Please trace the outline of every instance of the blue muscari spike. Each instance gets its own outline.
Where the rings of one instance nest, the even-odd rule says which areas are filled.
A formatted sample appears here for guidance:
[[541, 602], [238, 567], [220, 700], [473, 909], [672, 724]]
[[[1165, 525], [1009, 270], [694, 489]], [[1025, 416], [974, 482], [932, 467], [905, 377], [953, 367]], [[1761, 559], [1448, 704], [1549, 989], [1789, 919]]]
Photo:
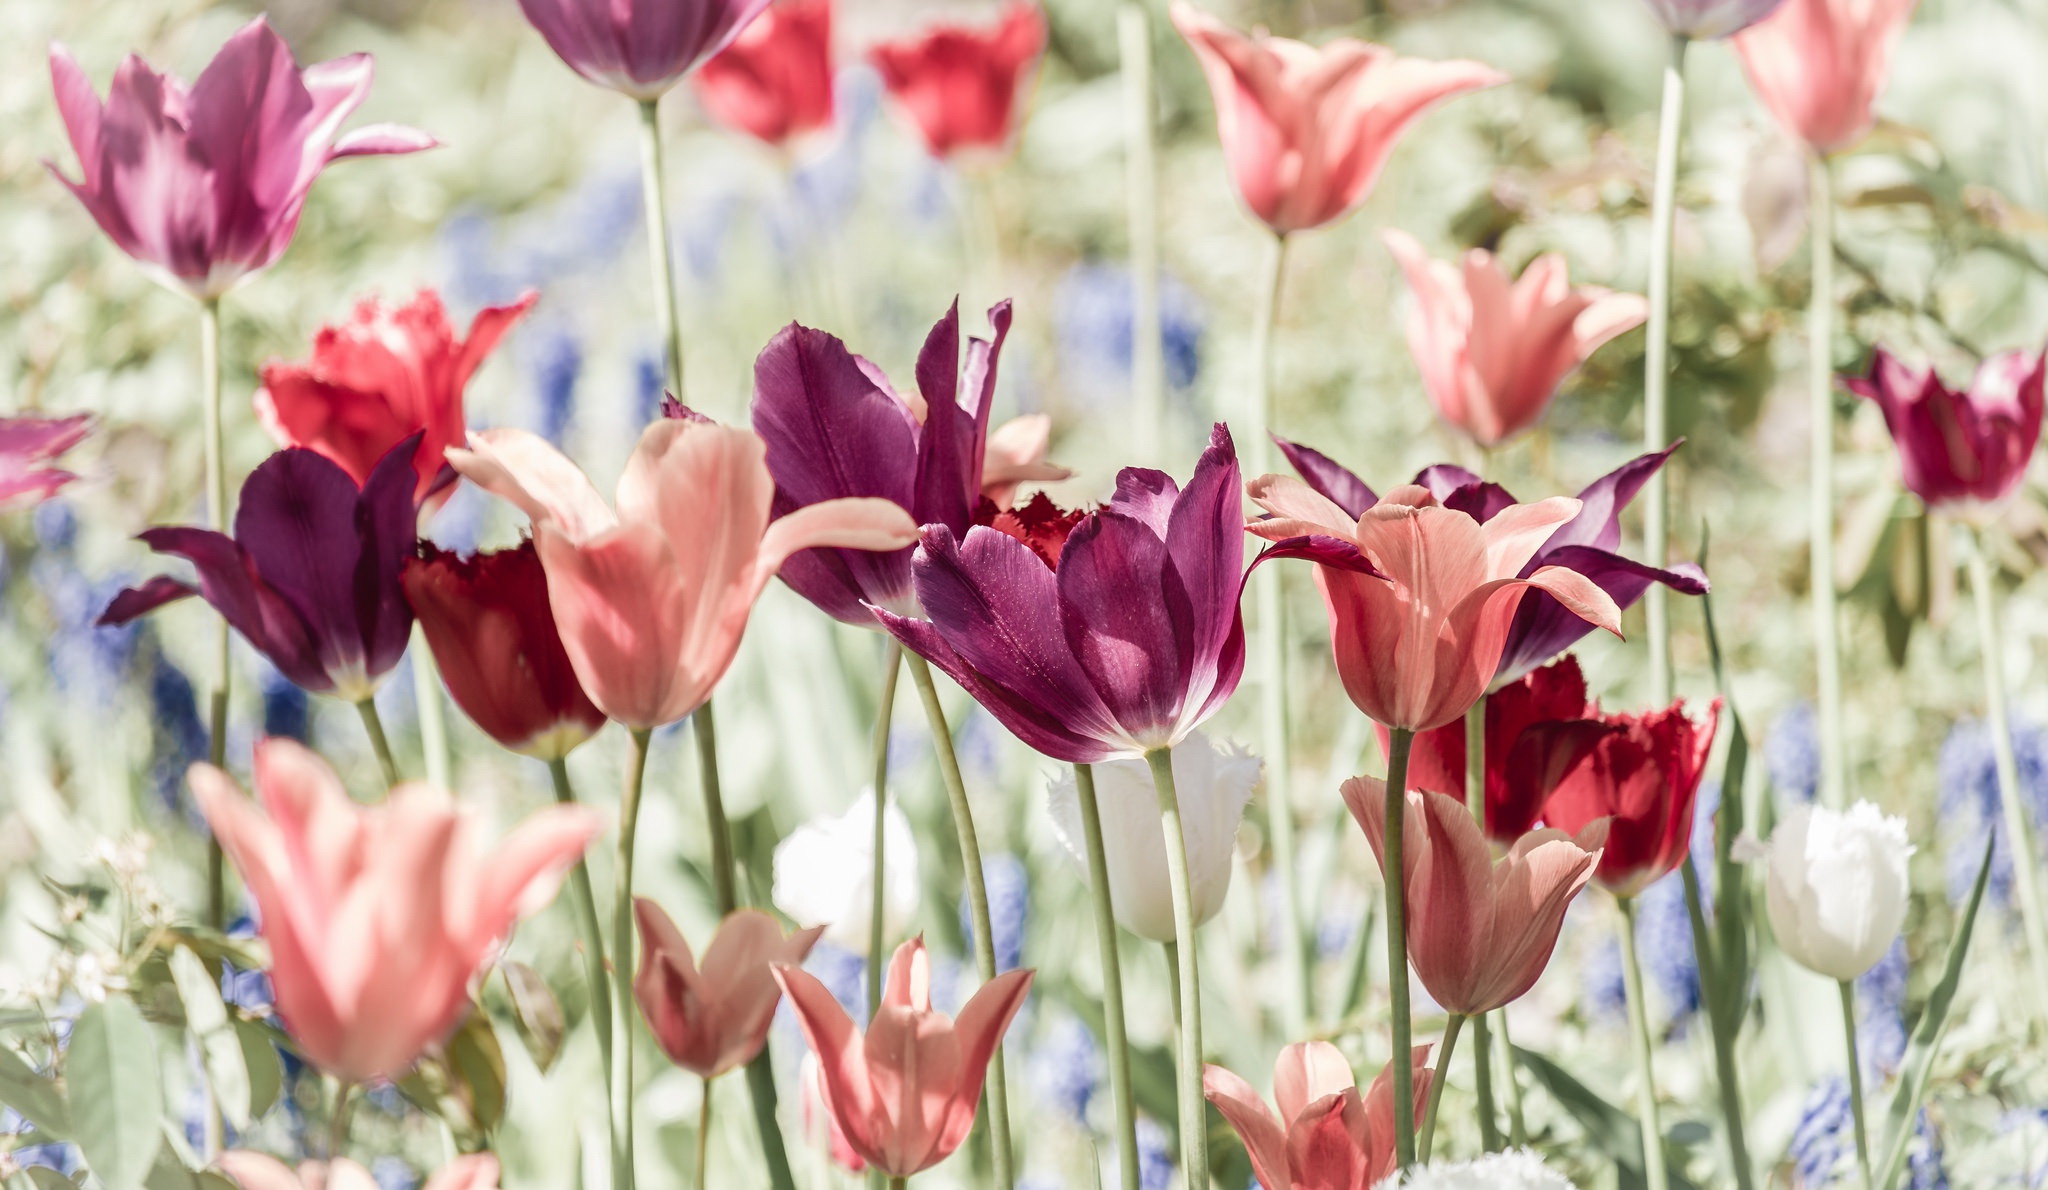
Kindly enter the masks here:
[[[1070, 384], [1084, 387], [1106, 399], [1117, 399], [1127, 392], [1132, 367], [1133, 287], [1128, 270], [1091, 261], [1074, 266], [1061, 281], [1055, 295], [1055, 314], [1062, 369]], [[1200, 372], [1204, 318], [1197, 296], [1171, 276], [1161, 283], [1161, 329], [1166, 381], [1170, 389], [1180, 393], [1192, 387]]]
[[866, 961], [864, 955], [822, 940], [816, 944], [803, 965], [804, 969], [818, 978], [855, 1021], [864, 1021], [868, 1015], [865, 986]]
[[1685, 900], [1681, 875], [1674, 872], [1651, 886], [1638, 899], [1638, 944], [1646, 980], [1658, 989], [1674, 1024], [1684, 1025], [1702, 1005], [1702, 993], [1689, 913]]
[[1908, 964], [1903, 939], [1895, 939], [1890, 949], [1872, 968], [1856, 981], [1859, 1055], [1869, 1083], [1878, 1083], [1898, 1070], [1908, 1042], [1903, 1010], [1907, 990]]
[[59, 500], [50, 500], [37, 505], [32, 515], [33, 530], [38, 541], [44, 548], [57, 551], [69, 551], [74, 546], [77, 532], [77, 517], [66, 502]]
[[[1991, 737], [1986, 722], [1968, 718], [1955, 724], [1943, 745], [1938, 760], [1940, 820], [1961, 832], [1950, 839], [1947, 864], [1948, 890], [1952, 904], [1966, 900], [1975, 877], [1976, 859], [1984, 833], [2000, 823], [2002, 812]], [[2027, 807], [2037, 838], [2048, 820], [2048, 732], [2032, 722], [2015, 718], [2011, 725], [2023, 804]], [[2011, 903], [2012, 858], [2005, 832], [1998, 830], [1993, 843], [1993, 864], [1986, 895], [1999, 904]]]
[[1101, 1088], [1106, 1072], [1102, 1051], [1093, 1033], [1078, 1017], [1062, 1011], [1049, 1021], [1027, 1057], [1028, 1076], [1039, 1100], [1052, 1107], [1076, 1126], [1087, 1128], [1089, 1107]]
[[419, 1185], [418, 1175], [403, 1159], [387, 1155], [377, 1158], [371, 1165], [370, 1173], [380, 1190], [412, 1190]]
[[267, 664], [259, 682], [263, 708], [263, 729], [266, 736], [287, 738], [303, 743], [310, 739], [310, 701], [305, 691]]
[[530, 335], [526, 352], [534, 379], [536, 406], [533, 422], [535, 431], [559, 449], [563, 447], [575, 410], [576, 389], [584, 364], [583, 349], [577, 337], [563, 320], [551, 319], [536, 328], [537, 333]]
[[634, 359], [634, 389], [636, 418], [641, 423], [651, 423], [659, 417], [660, 405], [666, 386], [666, 365], [663, 358], [663, 350], [658, 345], [639, 352]]
[[[1023, 965], [1023, 943], [1029, 915], [1030, 878], [1028, 869], [1020, 857], [1007, 853], [994, 853], [983, 856], [983, 869], [987, 890], [998, 972], [1017, 969]], [[960, 905], [961, 928], [971, 944], [973, 932], [970, 909], [964, 895]]]
[[1814, 1087], [1808, 1096], [1788, 1148], [1788, 1156], [1795, 1166], [1797, 1186], [1818, 1187], [1827, 1183], [1837, 1167], [1850, 1152], [1853, 1141], [1853, 1124], [1846, 1078], [1832, 1075]]
[[209, 755], [208, 728], [202, 720], [193, 683], [159, 651], [154, 651], [149, 683], [152, 731], [151, 780], [165, 808], [183, 814], [197, 826], [201, 821], [185, 792], [186, 770]]
[[1148, 1117], [1140, 1116], [1136, 1122], [1136, 1138], [1139, 1155], [1139, 1183], [1142, 1190], [1167, 1190], [1173, 1184], [1177, 1170], [1173, 1154], [1172, 1138], [1166, 1129]]
[[[1945, 1166], [1945, 1152], [1940, 1136], [1923, 1107], [1918, 1117], [1915, 1138], [1908, 1151], [1908, 1184], [1911, 1190], [1949, 1190], [1949, 1182]], [[2040, 1177], [2038, 1172], [2032, 1175], [2029, 1185], [2039, 1185]]]
[[1764, 737], [1762, 751], [1766, 770], [1773, 788], [1795, 803], [1811, 802], [1815, 797], [1820, 775], [1820, 762], [1815, 709], [1810, 703], [1802, 701], [1789, 706], [1773, 721]]

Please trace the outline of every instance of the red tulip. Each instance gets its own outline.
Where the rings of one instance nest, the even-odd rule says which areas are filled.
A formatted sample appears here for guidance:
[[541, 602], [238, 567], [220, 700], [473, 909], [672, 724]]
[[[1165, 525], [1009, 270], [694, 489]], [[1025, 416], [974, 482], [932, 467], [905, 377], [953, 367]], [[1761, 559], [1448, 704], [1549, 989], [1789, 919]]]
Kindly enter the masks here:
[[950, 158], [965, 150], [1001, 151], [1010, 143], [1017, 121], [1018, 96], [1025, 74], [1045, 46], [1046, 28], [1044, 13], [1033, 0], [1014, 0], [996, 28], [984, 30], [950, 24], [935, 25], [917, 36], [875, 46], [869, 54], [893, 100], [918, 130], [933, 157]]
[[1034, 971], [1008, 971], [980, 987], [954, 1020], [931, 1009], [929, 961], [921, 936], [899, 947], [892, 958], [883, 999], [863, 1035], [818, 978], [784, 963], [773, 969], [820, 1064], [826, 1103], [852, 1151], [888, 1177], [907, 1178], [944, 1160], [964, 1141], [973, 1124], [988, 1063], [1029, 990]]
[[91, 429], [91, 415], [80, 414], [61, 418], [18, 417], [0, 419], [0, 507], [16, 507], [41, 503], [77, 477], [73, 473], [42, 465], [78, 445]]
[[647, 898], [636, 898], [634, 908], [642, 945], [641, 965], [633, 991], [651, 1032], [672, 1062], [709, 1080], [751, 1061], [762, 1050], [781, 992], [771, 968], [778, 963], [801, 963], [824, 930], [820, 926], [785, 936], [776, 918], [760, 910], [739, 909], [722, 920], [699, 970], [687, 941], [663, 909]]
[[[1204, 1067], [1205, 1095], [1239, 1134], [1262, 1190], [1358, 1190], [1375, 1186], [1395, 1171], [1395, 1118], [1391, 1062], [1361, 1095], [1348, 1062], [1334, 1045], [1321, 1041], [1291, 1045], [1283, 1049], [1275, 1065], [1274, 1097], [1280, 1111], [1277, 1116], [1242, 1078], [1217, 1064]], [[1433, 1075], [1428, 1068], [1429, 1046], [1412, 1049], [1414, 1112], [1422, 1115]]]
[[531, 291], [511, 305], [485, 308], [475, 316], [466, 339], [455, 336], [438, 294], [428, 288], [404, 306], [394, 307], [373, 296], [361, 301], [345, 324], [323, 327], [315, 338], [311, 360], [304, 363], [266, 363], [254, 402], [259, 419], [282, 446], [310, 448], [341, 466], [360, 486], [389, 449], [415, 433], [425, 433], [412, 462], [417, 478], [415, 500], [424, 501], [434, 492], [433, 508], [446, 498], [447, 489], [434, 493], [443, 471], [445, 449], [465, 442], [464, 390], [469, 379], [507, 331], [530, 309], [539, 296]]
[[1918, 0], [1787, 0], [1771, 16], [1736, 36], [1732, 43], [1760, 99], [1786, 129], [1817, 152], [1827, 155], [1850, 147], [1875, 125], [1874, 105], [1887, 80], [1894, 52]]
[[1950, 390], [1932, 368], [1912, 369], [1881, 347], [1875, 351], [1869, 377], [1847, 378], [1844, 383], [1854, 393], [1880, 406], [1898, 451], [1904, 484], [1931, 509], [1972, 520], [1996, 513], [2019, 490], [2041, 437], [2044, 414], [2044, 384], [2048, 384], [2048, 353], [2007, 352], [1984, 362], [1966, 389]]
[[1703, 723], [1695, 723], [1686, 716], [1682, 701], [1668, 708], [1639, 715], [1612, 715], [1601, 721], [1613, 729], [1595, 745], [1589, 757], [1567, 775], [1545, 804], [1543, 818], [1547, 825], [1578, 834], [1599, 819], [1611, 820], [1595, 880], [1619, 896], [1632, 896], [1677, 868], [1688, 854], [1694, 818], [1694, 805], [1718, 723], [1720, 700], [1714, 700]]
[[[1606, 828], [1601, 821], [1589, 825], [1576, 840], [1559, 830], [1537, 830], [1521, 836], [1499, 860], [1463, 802], [1438, 793], [1408, 791], [1403, 850], [1407, 955], [1423, 985], [1446, 1012], [1468, 1016], [1494, 1011], [1528, 992], [1548, 964], [1568, 905], [1593, 876]], [[1386, 785], [1379, 778], [1357, 777], [1343, 783], [1342, 796], [1384, 867]]]
[[1217, 109], [1218, 131], [1231, 173], [1246, 207], [1278, 234], [1320, 227], [1348, 215], [1365, 201], [1400, 136], [1417, 119], [1453, 96], [1507, 82], [1509, 76], [1473, 60], [1438, 62], [1403, 57], [1386, 47], [1344, 37], [1319, 47], [1262, 33], [1245, 35], [1181, 1], [1172, 6], [1171, 18], [1202, 64]]
[[780, 0], [755, 19], [732, 43], [696, 71], [695, 84], [701, 102], [714, 119], [773, 145], [783, 145], [798, 136], [831, 126], [835, 113], [832, 43], [833, 0]]

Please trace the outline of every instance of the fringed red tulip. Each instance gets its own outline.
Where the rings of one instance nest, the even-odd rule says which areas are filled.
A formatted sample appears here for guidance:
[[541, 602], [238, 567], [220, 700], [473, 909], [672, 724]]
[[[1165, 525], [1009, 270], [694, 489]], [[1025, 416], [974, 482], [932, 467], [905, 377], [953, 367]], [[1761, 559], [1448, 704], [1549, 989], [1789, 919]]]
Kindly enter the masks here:
[[1599, 721], [1612, 729], [1595, 745], [1589, 756], [1567, 775], [1544, 805], [1545, 824], [1577, 834], [1603, 818], [1610, 822], [1595, 880], [1619, 896], [1633, 896], [1674, 870], [1686, 859], [1691, 842], [1695, 803], [1718, 724], [1720, 700], [1715, 699], [1701, 723], [1687, 717], [1682, 702], [1654, 712], [1605, 716]]

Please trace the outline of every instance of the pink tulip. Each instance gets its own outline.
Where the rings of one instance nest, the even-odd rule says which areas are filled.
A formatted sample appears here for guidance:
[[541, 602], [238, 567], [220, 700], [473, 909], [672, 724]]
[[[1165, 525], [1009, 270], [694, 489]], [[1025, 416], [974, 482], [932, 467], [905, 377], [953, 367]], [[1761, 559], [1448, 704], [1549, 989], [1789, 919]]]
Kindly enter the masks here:
[[[362, 1165], [342, 1157], [329, 1162], [307, 1161], [294, 1170], [275, 1158], [246, 1150], [232, 1150], [221, 1154], [217, 1165], [244, 1190], [376, 1190], [380, 1183]], [[500, 1175], [499, 1159], [488, 1152], [458, 1157], [426, 1180], [421, 1190], [498, 1190]]]
[[[1291, 1045], [1283, 1049], [1275, 1065], [1274, 1097], [1280, 1111], [1277, 1116], [1242, 1078], [1221, 1066], [1207, 1065], [1203, 1076], [1206, 1096], [1238, 1133], [1262, 1190], [1359, 1190], [1377, 1185], [1395, 1171], [1395, 1118], [1391, 1062], [1361, 1095], [1349, 1064], [1337, 1047], [1321, 1041]], [[1412, 1049], [1414, 1111], [1421, 1116], [1433, 1076], [1427, 1065], [1430, 1046]]]
[[736, 652], [753, 604], [784, 561], [799, 551], [819, 547], [866, 550], [896, 550], [916, 541], [916, 525], [899, 505], [880, 499], [823, 500], [769, 523], [774, 484], [765, 464], [765, 447], [756, 433], [686, 417], [660, 420], [645, 430], [618, 483], [616, 514], [578, 467], [537, 435], [514, 429], [473, 434], [469, 450], [450, 449], [446, 457], [459, 473], [530, 515], [558, 629], [579, 681], [601, 711], [631, 728], [646, 729], [680, 720], [707, 701]]
[[[1406, 940], [1409, 959], [1427, 991], [1446, 1012], [1468, 1016], [1494, 1011], [1530, 990], [1549, 962], [1568, 906], [1594, 875], [1607, 829], [1604, 821], [1589, 825], [1577, 840], [1556, 829], [1524, 833], [1499, 860], [1464, 802], [1440, 794], [1409, 790], [1403, 823]], [[1341, 795], [1384, 867], [1386, 785], [1379, 778], [1357, 777], [1343, 783]]]
[[1324, 226], [1351, 213], [1366, 199], [1400, 136], [1417, 119], [1452, 96], [1508, 82], [1508, 76], [1483, 63], [1461, 60], [1440, 62], [1402, 57], [1386, 47], [1344, 37], [1317, 47], [1263, 33], [1242, 34], [1181, 0], [1171, 10], [1172, 19], [1199, 59], [1210, 85], [1226, 160], [1243, 200], [1254, 215], [1280, 234]]
[[898, 947], [892, 959], [881, 1004], [863, 1035], [818, 978], [784, 963], [773, 968], [808, 1041], [819, 1057], [826, 1104], [853, 1152], [888, 1177], [907, 1178], [943, 1161], [964, 1141], [973, 1124], [988, 1063], [1030, 988], [1034, 971], [1010, 971], [981, 986], [955, 1019], [931, 1009], [929, 960], [921, 936]]
[[261, 809], [242, 795], [230, 775], [208, 764], [194, 765], [188, 777], [199, 806], [255, 901], [272, 962], [270, 973], [279, 1015], [309, 1062], [352, 1083], [397, 1078], [430, 1046], [444, 1039], [469, 1009], [469, 982], [520, 919], [546, 905], [561, 879], [602, 827], [597, 814], [583, 807], [555, 806], [539, 811], [502, 840], [489, 843], [444, 790], [419, 783], [400, 785], [381, 806], [358, 806], [323, 759], [288, 739], [267, 739], [256, 745], [253, 775]]
[[774, 963], [801, 963], [824, 930], [820, 926], [785, 937], [776, 918], [758, 910], [740, 909], [725, 917], [705, 954], [701, 972], [681, 931], [655, 902], [636, 897], [634, 908], [642, 944], [642, 961], [633, 991], [652, 1033], [672, 1062], [709, 1080], [751, 1061], [763, 1046], [781, 993], [771, 969]]
[[1547, 592], [1579, 618], [1619, 635], [1619, 610], [1611, 596], [1577, 571], [1545, 565], [1524, 579], [1516, 576], [1557, 527], [1579, 515], [1581, 501], [1562, 497], [1503, 508], [1483, 523], [1462, 511], [1442, 506], [1426, 487], [1397, 488], [1354, 520], [1329, 499], [1293, 477], [1267, 475], [1248, 484], [1250, 499], [1271, 515], [1246, 525], [1248, 531], [1277, 544], [1262, 557], [1299, 557], [1317, 562], [1316, 579], [1329, 613], [1336, 664], [1347, 693], [1363, 712], [1384, 726], [1422, 732], [1461, 718], [1486, 689], [1496, 670], [1523, 593], [1532, 588]]
[[1875, 125], [1874, 105], [1887, 80], [1894, 52], [1918, 0], [1787, 0], [1773, 15], [1738, 35], [1732, 42], [1759, 97], [1786, 130], [1823, 155], [1849, 148]]
[[42, 465], [78, 445], [91, 429], [91, 415], [80, 414], [61, 418], [20, 417], [0, 419], [0, 508], [39, 504], [78, 477], [71, 472]]
[[1571, 287], [1564, 259], [1552, 253], [1537, 258], [1511, 283], [1495, 255], [1478, 248], [1465, 253], [1461, 267], [1429, 258], [1414, 237], [1390, 229], [1383, 237], [1406, 275], [1415, 300], [1407, 325], [1408, 343], [1437, 414], [1482, 446], [1492, 446], [1534, 425], [1541, 418], [1562, 380], [1601, 345], [1645, 321], [1649, 309], [1643, 297], [1592, 287]]
[[82, 202], [113, 242], [166, 284], [201, 299], [214, 299], [281, 257], [295, 231], [308, 190], [327, 164], [346, 157], [415, 152], [438, 144], [423, 132], [396, 125], [369, 126], [335, 139], [340, 124], [368, 95], [373, 71], [369, 55], [355, 55], [300, 69], [287, 45], [260, 16], [232, 36], [193, 85], [154, 71], [137, 56], [129, 56], [116, 73], [105, 105], [67, 48], [53, 44], [49, 57], [56, 98], [84, 178], [76, 183], [45, 162]]
[[850, 1173], [861, 1174], [867, 1170], [867, 1163], [850, 1145], [836, 1118], [827, 1104], [822, 1067], [815, 1052], [806, 1050], [799, 1068], [802, 1118], [807, 1134], [824, 1149], [834, 1164]]

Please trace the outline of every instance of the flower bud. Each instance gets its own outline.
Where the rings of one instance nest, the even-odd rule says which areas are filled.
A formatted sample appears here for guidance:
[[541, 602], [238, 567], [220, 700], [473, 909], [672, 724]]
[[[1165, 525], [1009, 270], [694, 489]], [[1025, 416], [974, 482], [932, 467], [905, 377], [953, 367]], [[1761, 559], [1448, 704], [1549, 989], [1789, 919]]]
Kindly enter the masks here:
[[1855, 980], [1881, 959], [1903, 926], [1909, 894], [1907, 859], [1912, 852], [1903, 818], [1883, 814], [1869, 801], [1860, 801], [1843, 812], [1813, 805], [1797, 808], [1778, 825], [1766, 847], [1768, 861], [1767, 902], [1769, 918], [1780, 948], [1803, 966], [1836, 980]]

